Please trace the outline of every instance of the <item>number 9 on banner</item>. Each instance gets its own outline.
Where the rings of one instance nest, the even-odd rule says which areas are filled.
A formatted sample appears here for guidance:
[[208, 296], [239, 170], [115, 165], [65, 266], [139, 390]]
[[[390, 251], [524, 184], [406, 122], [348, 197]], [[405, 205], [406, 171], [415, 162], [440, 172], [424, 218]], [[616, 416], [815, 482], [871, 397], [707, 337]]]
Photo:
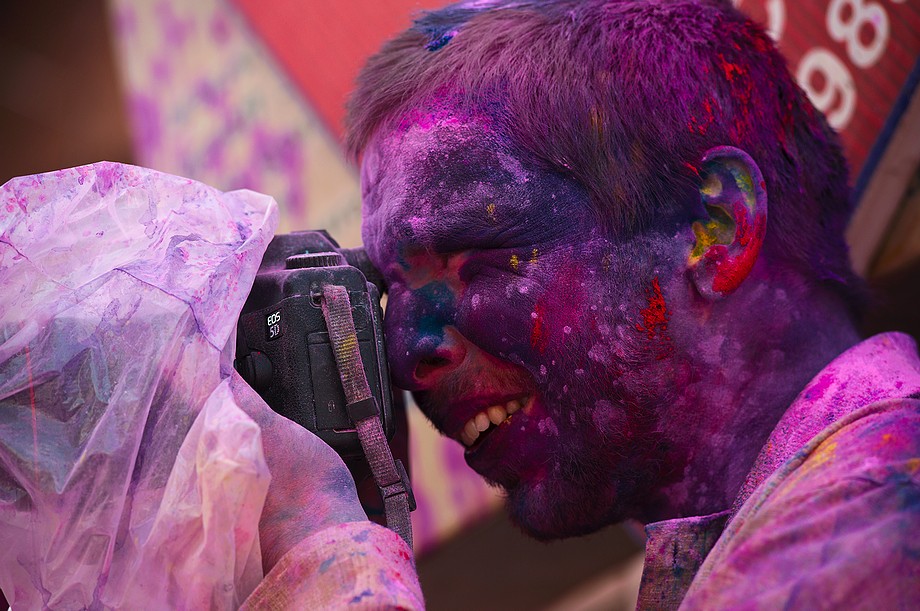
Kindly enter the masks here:
[[[847, 67], [836, 55], [824, 48], [816, 47], [807, 52], [799, 62], [796, 78], [815, 106], [826, 115], [829, 123], [835, 130], [843, 130], [853, 117], [856, 105], [856, 93], [854, 81]], [[822, 82], [815, 84], [818, 77]]]

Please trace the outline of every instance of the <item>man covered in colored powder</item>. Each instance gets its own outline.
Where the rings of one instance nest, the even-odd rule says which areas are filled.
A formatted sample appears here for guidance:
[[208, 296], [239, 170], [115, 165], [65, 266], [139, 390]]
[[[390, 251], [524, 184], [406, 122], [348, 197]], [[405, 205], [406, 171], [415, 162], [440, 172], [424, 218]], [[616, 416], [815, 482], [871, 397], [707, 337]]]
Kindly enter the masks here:
[[837, 138], [792, 79], [784, 62], [763, 29], [720, 1], [497, 1], [466, 2], [429, 14], [385, 46], [365, 67], [350, 105], [348, 146], [361, 163], [365, 245], [390, 286], [385, 328], [393, 373], [439, 430], [465, 447], [468, 465], [507, 493], [507, 508], [514, 523], [541, 540], [580, 535], [632, 517], [647, 524], [646, 562], [639, 602], [640, 608], [760, 608], [915, 607], [920, 601], [920, 369], [915, 343], [905, 335], [887, 334], [861, 341], [856, 328], [863, 288], [849, 266], [843, 231], [851, 212], [847, 170]]

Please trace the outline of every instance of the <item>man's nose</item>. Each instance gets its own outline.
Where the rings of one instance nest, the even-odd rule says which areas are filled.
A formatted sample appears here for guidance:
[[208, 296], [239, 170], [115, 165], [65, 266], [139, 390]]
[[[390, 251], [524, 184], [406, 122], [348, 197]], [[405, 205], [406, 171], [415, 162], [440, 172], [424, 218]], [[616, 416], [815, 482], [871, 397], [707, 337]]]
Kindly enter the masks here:
[[386, 321], [386, 336], [391, 369], [394, 380], [399, 387], [410, 391], [425, 390], [435, 387], [442, 379], [462, 365], [467, 355], [466, 342], [460, 333], [442, 316], [430, 311], [419, 311], [411, 305], [419, 306], [423, 304], [394, 303], [392, 299], [388, 303]]
[[411, 391], [426, 390], [436, 387], [440, 381], [460, 367], [466, 358], [467, 350], [462, 336], [452, 327], [445, 327], [440, 334], [428, 333], [416, 333], [402, 341], [391, 342], [390, 357], [391, 372], [398, 387]]
[[457, 330], [453, 327], [445, 327], [439, 342], [435, 345], [424, 341], [418, 345], [414, 359], [414, 365], [410, 362], [410, 367], [412, 371], [412, 382], [414, 386], [408, 390], [422, 390], [436, 386], [443, 377], [453, 372], [463, 364], [467, 354], [465, 341]]

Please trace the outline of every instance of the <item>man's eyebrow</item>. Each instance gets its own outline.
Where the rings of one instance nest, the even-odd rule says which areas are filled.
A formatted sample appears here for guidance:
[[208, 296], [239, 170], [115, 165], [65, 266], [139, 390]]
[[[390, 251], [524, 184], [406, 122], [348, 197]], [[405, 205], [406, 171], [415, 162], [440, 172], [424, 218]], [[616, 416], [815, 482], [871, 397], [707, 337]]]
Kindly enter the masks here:
[[478, 223], [467, 215], [463, 215], [439, 225], [436, 230], [431, 233], [429, 242], [432, 250], [440, 255], [464, 250], [481, 246], [496, 240], [502, 229], [496, 224], [490, 225], [484, 222]]

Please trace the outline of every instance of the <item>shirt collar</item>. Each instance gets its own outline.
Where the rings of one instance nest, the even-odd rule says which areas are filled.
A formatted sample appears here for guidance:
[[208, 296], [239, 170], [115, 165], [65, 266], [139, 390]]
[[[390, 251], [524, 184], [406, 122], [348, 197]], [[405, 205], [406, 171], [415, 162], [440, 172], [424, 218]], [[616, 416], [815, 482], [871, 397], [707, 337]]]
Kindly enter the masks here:
[[721, 535], [731, 512], [726, 510], [712, 515], [673, 519], [648, 524], [645, 529], [646, 535], [645, 558], [637, 605], [637, 609], [676, 609], [679, 605], [703, 562]]

